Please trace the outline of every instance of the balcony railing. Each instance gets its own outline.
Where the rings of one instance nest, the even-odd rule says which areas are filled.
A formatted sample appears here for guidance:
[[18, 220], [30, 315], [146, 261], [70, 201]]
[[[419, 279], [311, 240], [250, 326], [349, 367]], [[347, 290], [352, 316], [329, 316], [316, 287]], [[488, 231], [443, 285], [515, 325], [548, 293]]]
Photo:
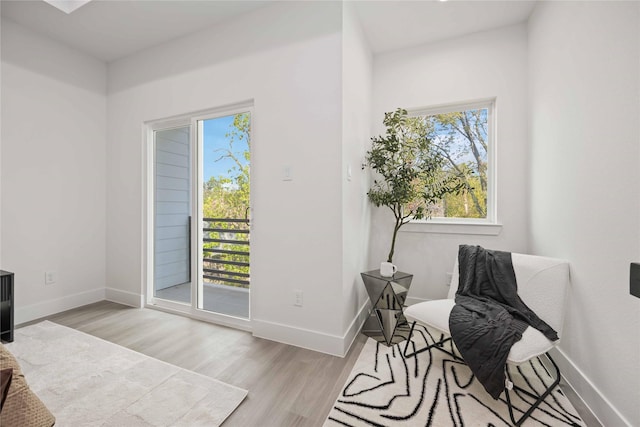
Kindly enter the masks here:
[[250, 265], [249, 261], [250, 231], [248, 219], [226, 218], [204, 218], [203, 237], [203, 277], [206, 281], [231, 286], [246, 288], [250, 288]]

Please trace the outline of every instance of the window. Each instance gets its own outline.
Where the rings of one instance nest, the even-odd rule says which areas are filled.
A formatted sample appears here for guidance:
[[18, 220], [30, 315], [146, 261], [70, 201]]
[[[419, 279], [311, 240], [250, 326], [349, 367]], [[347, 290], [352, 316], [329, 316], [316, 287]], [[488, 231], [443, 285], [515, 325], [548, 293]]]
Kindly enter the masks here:
[[453, 173], [462, 177], [466, 188], [458, 194], [447, 195], [432, 210], [432, 220], [446, 222], [494, 223], [496, 219], [495, 214], [495, 162], [493, 156], [495, 144], [494, 139], [494, 100], [485, 100], [476, 102], [443, 106], [410, 111], [410, 116], [419, 118], [429, 131], [430, 138], [445, 159], [443, 173]]

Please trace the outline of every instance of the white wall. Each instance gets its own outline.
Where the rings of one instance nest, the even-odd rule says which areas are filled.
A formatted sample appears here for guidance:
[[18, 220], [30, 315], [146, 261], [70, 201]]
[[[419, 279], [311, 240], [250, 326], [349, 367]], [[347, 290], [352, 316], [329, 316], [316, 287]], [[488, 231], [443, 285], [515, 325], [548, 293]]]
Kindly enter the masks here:
[[572, 287], [561, 350], [566, 359], [561, 367], [564, 375], [606, 426], [640, 425], [640, 299], [629, 295], [629, 263], [640, 261], [640, 44], [640, 5], [636, 2], [543, 2], [536, 7], [529, 23], [531, 127], [531, 238], [532, 252], [569, 259], [571, 265]]
[[[342, 315], [332, 315], [332, 310], [340, 311], [342, 288], [342, 148], [341, 37], [342, 9], [340, 4], [329, 3], [283, 2], [248, 14], [220, 28], [208, 30], [112, 63], [109, 67], [107, 172], [107, 293], [114, 299], [138, 302], [144, 286], [143, 255], [144, 160], [143, 122], [184, 113], [217, 107], [252, 99], [254, 103], [252, 152], [252, 203], [253, 207], [251, 316], [254, 334], [328, 352], [340, 353], [344, 345]], [[304, 291], [304, 307], [294, 307], [294, 288]], [[284, 165], [291, 166], [293, 181], [282, 181]], [[187, 66], [173, 65], [185, 61]]]
[[[527, 103], [527, 37], [524, 24], [379, 55], [374, 58], [373, 94], [373, 116], [374, 134], [383, 134], [382, 120], [385, 112], [401, 107], [407, 109], [496, 97], [497, 123], [497, 219], [503, 226], [498, 236], [441, 233], [442, 228], [430, 228], [430, 233], [408, 231], [428, 229], [423, 226], [410, 224], [401, 229], [398, 237], [394, 259], [400, 270], [413, 273], [414, 277], [408, 298], [417, 299], [432, 299], [446, 296], [448, 279], [446, 273], [451, 272], [459, 244], [479, 244], [488, 248], [521, 252], [527, 249]], [[393, 218], [388, 208], [374, 208], [371, 231], [370, 268], [376, 268], [388, 255], [393, 225]]]
[[[367, 310], [368, 297], [359, 273], [367, 270], [369, 245], [370, 205], [365, 195], [368, 190], [368, 175], [361, 167], [371, 134], [372, 68], [372, 55], [354, 11], [352, 3], [344, 3], [343, 8], [342, 53], [342, 208], [343, 287], [341, 301], [343, 312], [342, 329], [346, 335], [345, 345], [349, 345], [357, 334]], [[349, 349], [345, 347], [344, 353]]]
[[[15, 305], [17, 323], [103, 299], [105, 282], [105, 153], [106, 107], [106, 66], [101, 62], [41, 37], [17, 24], [2, 20], [2, 146], [1, 181], [2, 185], [1, 228], [2, 268], [16, 273]], [[58, 271], [57, 284], [45, 286], [44, 275], [47, 270]]]
[[[0, 269], [2, 269], [2, 246], [1, 242], [2, 234], [2, 175], [1, 171], [2, 157], [2, 140], [1, 136], [2, 130], [2, 114], [1, 101], [0, 103]], [[2, 45], [2, 23], [0, 19], [0, 57], [1, 59]], [[0, 61], [0, 100], [2, 96], [2, 87], [1, 83], [2, 79], [2, 66]], [[0, 13], [1, 11], [2, 5], [0, 1]]]

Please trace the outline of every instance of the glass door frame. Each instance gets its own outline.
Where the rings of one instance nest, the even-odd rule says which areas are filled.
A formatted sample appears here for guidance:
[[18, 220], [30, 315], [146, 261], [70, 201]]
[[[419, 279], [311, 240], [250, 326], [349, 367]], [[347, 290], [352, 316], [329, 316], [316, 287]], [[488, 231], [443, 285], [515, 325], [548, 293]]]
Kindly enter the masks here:
[[[197, 122], [247, 112], [251, 115], [251, 125], [250, 138], [253, 139], [253, 101], [176, 117], [147, 122], [144, 125], [145, 165], [145, 193], [146, 199], [144, 216], [145, 222], [144, 230], [143, 261], [144, 268], [143, 275], [144, 286], [143, 293], [144, 307], [185, 315], [189, 317], [248, 331], [252, 331], [251, 318], [251, 292], [249, 296], [249, 319], [241, 318], [202, 310], [203, 298], [203, 246], [202, 213], [203, 199], [203, 139]], [[155, 231], [154, 227], [155, 209], [155, 150], [154, 131], [190, 126], [191, 187], [191, 255], [190, 259], [191, 279], [191, 303], [184, 303], [157, 298], [154, 294], [154, 247]], [[250, 206], [250, 213], [254, 208]]]

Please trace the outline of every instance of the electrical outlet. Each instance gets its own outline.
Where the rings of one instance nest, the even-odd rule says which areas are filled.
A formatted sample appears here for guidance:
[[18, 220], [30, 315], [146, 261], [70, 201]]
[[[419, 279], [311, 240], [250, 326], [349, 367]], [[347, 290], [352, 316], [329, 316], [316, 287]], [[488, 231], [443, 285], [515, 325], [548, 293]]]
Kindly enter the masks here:
[[51, 285], [56, 283], [57, 281], [57, 272], [55, 271], [49, 271], [45, 272], [45, 285]]
[[294, 306], [301, 307], [303, 306], [303, 291], [301, 290], [295, 290], [294, 293]]

